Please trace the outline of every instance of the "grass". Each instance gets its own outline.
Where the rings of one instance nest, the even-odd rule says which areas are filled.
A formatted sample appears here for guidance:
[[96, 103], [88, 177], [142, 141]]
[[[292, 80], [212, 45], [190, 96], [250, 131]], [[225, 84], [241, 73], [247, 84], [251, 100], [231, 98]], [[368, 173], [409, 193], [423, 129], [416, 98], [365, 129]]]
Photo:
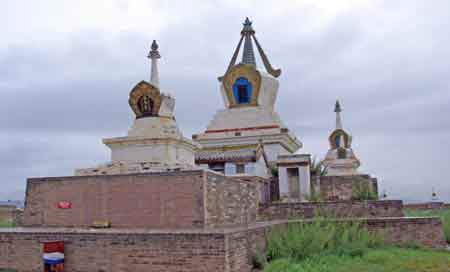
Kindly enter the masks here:
[[265, 267], [264, 272], [326, 272], [330, 271], [337, 272], [360, 271], [369, 272], [383, 272], [387, 271], [392, 272], [448, 272], [450, 268], [450, 252], [417, 249], [385, 248], [379, 249], [372, 249], [362, 256], [358, 257], [333, 255], [319, 256], [311, 257], [300, 262], [286, 258], [275, 260]]
[[310, 223], [295, 223], [289, 224], [286, 228], [275, 230], [269, 234], [268, 245], [266, 256], [269, 260], [283, 258], [287, 258], [300, 261], [315, 255], [332, 255], [330, 254], [338, 255], [361, 256], [369, 249], [381, 246], [383, 243], [382, 239], [373, 235], [369, 234], [367, 230], [361, 227], [358, 223], [350, 222], [335, 222], [317, 219]]
[[405, 215], [408, 216], [416, 217], [431, 216], [437, 216], [441, 218], [443, 224], [444, 232], [447, 242], [450, 243], [450, 209], [432, 210], [423, 210], [405, 209]]
[[14, 225], [13, 221], [11, 220], [0, 220], [0, 228], [13, 227]]
[[317, 218], [311, 223], [293, 223], [284, 228], [276, 229], [270, 232], [268, 238], [267, 251], [257, 254], [254, 263], [257, 268], [263, 268], [265, 272], [325, 272], [329, 271], [338, 272], [357, 271], [380, 272], [388, 271], [397, 272], [450, 272], [450, 252], [442, 251], [425, 250], [417, 247], [411, 248], [398, 248], [386, 246], [381, 237], [371, 234], [357, 223], [325, 221]]

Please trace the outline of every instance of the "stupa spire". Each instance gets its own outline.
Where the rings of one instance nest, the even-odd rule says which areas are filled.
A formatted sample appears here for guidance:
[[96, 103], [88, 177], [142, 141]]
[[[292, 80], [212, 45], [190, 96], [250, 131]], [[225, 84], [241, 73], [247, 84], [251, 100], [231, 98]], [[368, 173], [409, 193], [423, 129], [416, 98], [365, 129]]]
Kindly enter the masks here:
[[159, 78], [158, 63], [158, 59], [161, 58], [160, 53], [159, 55], [158, 47], [159, 47], [155, 40], [153, 40], [151, 47], [151, 51], [149, 52], [148, 57], [151, 61], [151, 68], [150, 83], [156, 87], [159, 88]]
[[336, 100], [335, 106], [335, 110], [334, 110], [336, 114], [336, 129], [343, 129], [342, 121], [340, 113], [342, 112], [341, 106], [340, 105], [339, 100]]
[[[243, 41], [244, 41], [244, 46], [242, 56], [242, 63], [252, 65], [256, 67], [255, 55], [253, 47], [253, 42], [255, 42], [259, 54], [266, 70], [270, 74], [275, 77], [279, 77], [281, 74], [281, 69], [274, 69], [271, 65], [267, 57], [257, 39], [256, 40], [255, 32], [252, 26], [252, 22], [247, 17], [243, 24], [243, 28], [241, 32], [241, 37], [232, 57], [228, 66], [226, 73], [231, 70], [232, 67], [236, 65], [236, 61]], [[224, 77], [219, 77], [220, 82]]]
[[251, 38], [255, 33], [255, 32], [252, 27], [252, 23], [249, 19], [248, 16], [243, 24], [243, 28], [240, 34], [244, 36], [244, 47], [242, 57], [242, 63], [254, 65], [256, 66], [255, 55], [254, 56], [253, 44]]

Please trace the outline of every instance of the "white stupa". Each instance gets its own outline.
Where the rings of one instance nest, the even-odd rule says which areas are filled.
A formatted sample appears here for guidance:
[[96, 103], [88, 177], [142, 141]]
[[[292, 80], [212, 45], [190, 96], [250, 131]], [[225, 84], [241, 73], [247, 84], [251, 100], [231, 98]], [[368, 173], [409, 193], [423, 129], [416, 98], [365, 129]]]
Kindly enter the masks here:
[[75, 171], [75, 175], [92, 175], [171, 171], [193, 169], [195, 168], [195, 152], [199, 146], [183, 136], [176, 123], [174, 114], [175, 98], [160, 92], [159, 84], [158, 63], [159, 55], [157, 42], [153, 41], [151, 50], [148, 57], [151, 59], [151, 71], [150, 82], [142, 81], [131, 90], [129, 98], [129, 104], [136, 117], [132, 126], [125, 137], [120, 137], [103, 139], [103, 143], [111, 149], [111, 162], [94, 168], [80, 169]]
[[347, 132], [343, 129], [342, 120], [340, 115], [342, 110], [339, 101], [336, 101], [335, 107], [336, 119], [336, 127], [334, 131], [330, 134], [329, 139], [330, 148], [322, 162], [326, 170], [326, 176], [360, 175], [357, 170], [360, 165], [360, 161], [359, 160], [354, 153], [351, 147], [352, 136]]
[[[235, 173], [235, 168], [239, 166], [239, 153], [256, 152], [257, 148], [263, 146], [267, 164], [275, 164], [279, 155], [293, 154], [303, 145], [280, 119], [274, 108], [279, 86], [278, 78], [281, 73], [281, 69], [273, 69], [257, 39], [251, 21], [247, 18], [244, 23], [240, 39], [224, 76], [219, 78], [221, 92], [225, 108], [218, 110], [203, 133], [193, 135], [193, 139], [202, 145], [202, 150], [198, 153], [197, 160], [198, 164], [213, 166], [221, 169], [225, 168], [225, 174], [230, 173], [231, 175]], [[262, 71], [257, 68], [253, 46], [254, 42], [266, 71]], [[236, 63], [243, 42], [242, 59], [240, 63]], [[256, 173], [249, 168], [249, 175]], [[216, 162], [223, 164], [218, 166]]]

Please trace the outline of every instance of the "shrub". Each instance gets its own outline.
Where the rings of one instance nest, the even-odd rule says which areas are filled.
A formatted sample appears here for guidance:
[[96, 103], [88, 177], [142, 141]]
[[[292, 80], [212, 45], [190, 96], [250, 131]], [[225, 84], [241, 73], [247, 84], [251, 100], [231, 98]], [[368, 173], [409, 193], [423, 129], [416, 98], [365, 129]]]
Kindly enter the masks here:
[[358, 223], [352, 222], [345, 222], [322, 220], [317, 218], [313, 222], [297, 223], [289, 223], [286, 228], [274, 230], [269, 234], [267, 252], [267, 257], [269, 260], [282, 259], [291, 259], [295, 261], [301, 261], [313, 256], [322, 255], [334, 255], [361, 256], [366, 252], [368, 248], [377, 247], [382, 245], [382, 240], [378, 237], [371, 234]]
[[353, 182], [352, 191], [352, 200], [361, 200], [359, 201], [368, 200], [377, 200], [378, 198], [376, 192], [374, 192], [372, 184], [366, 180], [363, 179], [359, 177]]
[[[0, 220], [0, 228], [10, 227], [14, 227], [15, 225], [15, 223], [11, 220]], [[1, 272], [1, 269], [0, 271]]]
[[440, 214], [443, 225], [444, 231], [445, 236], [448, 243], [450, 243], [450, 209], [444, 209], [446, 210], [442, 210]]

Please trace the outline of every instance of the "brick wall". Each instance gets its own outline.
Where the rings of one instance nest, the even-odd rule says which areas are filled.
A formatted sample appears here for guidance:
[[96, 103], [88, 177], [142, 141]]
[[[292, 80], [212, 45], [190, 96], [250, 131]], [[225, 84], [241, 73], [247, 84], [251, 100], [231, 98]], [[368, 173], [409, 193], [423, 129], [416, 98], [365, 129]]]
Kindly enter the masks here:
[[54, 229], [50, 228], [44, 229], [22, 229], [16, 232], [0, 230], [0, 269], [14, 269], [20, 272], [26, 272], [43, 271], [42, 261], [43, 247], [43, 242], [62, 240], [65, 244], [65, 272], [106, 272], [125, 271], [148, 272], [158, 271], [171, 272], [250, 272], [252, 268], [252, 261], [257, 250], [266, 247], [266, 226], [252, 226], [254, 227], [223, 230], [215, 232], [197, 231], [180, 231], [176, 233], [161, 233], [155, 232], [115, 230]]
[[[203, 171], [187, 171], [187, 172], [147, 174], [97, 176], [84, 176], [74, 177], [29, 179], [27, 184], [26, 203], [23, 222], [25, 226], [89, 227], [97, 220], [105, 220], [111, 222], [112, 227], [150, 227], [159, 228], [172, 227], [176, 228], [191, 227], [203, 227], [204, 221], [203, 193], [204, 189]], [[73, 206], [69, 209], [57, 208], [60, 201], [68, 201]]]
[[81, 231], [73, 230], [68, 232], [60, 231], [48, 230], [5, 233], [0, 231], [0, 268], [12, 268], [20, 272], [43, 271], [42, 258], [43, 242], [61, 240], [65, 241], [65, 271], [72, 272], [96, 272], [133, 271], [142, 272], [163, 271], [167, 272], [226, 271], [225, 248], [225, 237], [223, 233], [146, 233], [118, 232], [114, 233]]
[[333, 218], [349, 217], [360, 218], [389, 217], [400, 217], [404, 216], [403, 209], [403, 204], [401, 200], [368, 201], [346, 201], [342, 200], [340, 201], [314, 202], [299, 202], [277, 203], [273, 203], [260, 207], [258, 216], [260, 220], [284, 220], [298, 218], [312, 218], [317, 214]]
[[[325, 200], [348, 200], [352, 199], [353, 192], [358, 185], [365, 183], [372, 187], [373, 192], [378, 196], [378, 188], [377, 179], [373, 178], [368, 175], [355, 175], [351, 176], [324, 176], [320, 177], [320, 193], [321, 197]], [[317, 188], [317, 181], [316, 177], [312, 177], [312, 182], [314, 187]]]
[[[387, 244], [403, 246], [415, 244], [429, 248], [443, 249], [447, 247], [444, 236], [441, 219], [437, 218], [370, 218], [372, 219], [359, 220], [370, 232], [382, 234]], [[261, 225], [235, 231], [227, 234], [227, 258], [230, 271], [251, 271], [251, 265], [258, 251], [262, 252], [266, 249], [267, 243], [267, 239], [273, 229], [278, 228], [285, 228], [287, 224], [297, 224], [301, 221], [292, 221], [261, 223]]]
[[[0, 230], [0, 268], [11, 268], [21, 272], [43, 271], [42, 264], [42, 247], [44, 242], [48, 241], [63, 240], [65, 244], [65, 259], [66, 271], [70, 272], [129, 271], [199, 272], [203, 271], [228, 272], [251, 272], [252, 262], [257, 251], [263, 251], [266, 247], [266, 240], [272, 228], [282, 228], [289, 224], [297, 224], [301, 221], [290, 221], [254, 224], [248, 227], [234, 228], [212, 231], [181, 230], [170, 232], [144, 231], [117, 229], [103, 230], [34, 228], [8, 229]], [[406, 245], [417, 244], [432, 248], [445, 248], [446, 246], [441, 222], [439, 218], [372, 218], [374, 219], [358, 220], [372, 232], [382, 233], [388, 243], [398, 245]]]
[[441, 209], [450, 208], [450, 204], [446, 204], [443, 202], [427, 202], [423, 203], [417, 203], [405, 204], [404, 207], [408, 209], [423, 210], [437, 210]]
[[[88, 227], [93, 225], [94, 221], [109, 221], [114, 228], [196, 228], [239, 225], [255, 222], [258, 206], [258, 198], [256, 185], [251, 182], [230, 178], [207, 171], [183, 171], [181, 172], [121, 175], [97, 176], [79, 176], [73, 177], [29, 179], [27, 184], [26, 203], [23, 220], [23, 226], [58, 227]], [[58, 203], [63, 201], [70, 202], [72, 208], [64, 209], [58, 207]]]
[[255, 222], [258, 209], [258, 185], [252, 182], [230, 178], [209, 172], [207, 173], [206, 194], [206, 224], [208, 227], [229, 226], [247, 225]]
[[445, 238], [441, 219], [434, 217], [424, 218], [396, 218], [374, 219], [370, 219], [366, 220], [366, 225], [369, 231], [373, 232], [377, 232], [384, 236], [389, 244], [400, 245], [408, 245], [415, 244], [431, 248], [447, 249], [447, 244]]

